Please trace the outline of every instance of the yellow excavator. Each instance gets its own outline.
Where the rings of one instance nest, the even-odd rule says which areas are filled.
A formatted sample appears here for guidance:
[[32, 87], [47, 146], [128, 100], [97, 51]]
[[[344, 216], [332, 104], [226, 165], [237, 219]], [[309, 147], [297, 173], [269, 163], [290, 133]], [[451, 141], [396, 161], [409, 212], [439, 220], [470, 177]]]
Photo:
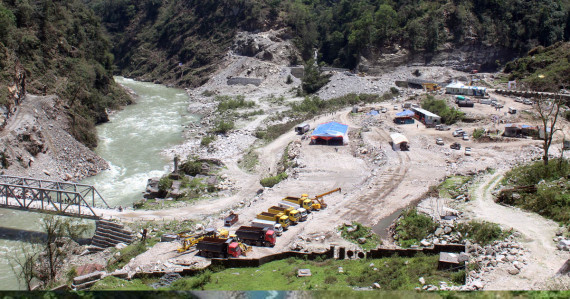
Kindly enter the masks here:
[[324, 209], [328, 206], [327, 205], [322, 198], [323, 197], [327, 195], [331, 194], [335, 192], [341, 192], [341, 188], [337, 188], [332, 190], [316, 196], [313, 198], [312, 199], [313, 203], [312, 206], [317, 210]]
[[184, 233], [178, 234], [181, 236], [186, 236], [182, 241], [182, 246], [176, 250], [180, 253], [187, 251], [193, 247], [199, 242], [206, 237], [228, 238], [229, 234], [229, 231], [224, 229], [219, 229], [217, 230], [213, 228], [208, 228], [203, 233], [189, 236]]

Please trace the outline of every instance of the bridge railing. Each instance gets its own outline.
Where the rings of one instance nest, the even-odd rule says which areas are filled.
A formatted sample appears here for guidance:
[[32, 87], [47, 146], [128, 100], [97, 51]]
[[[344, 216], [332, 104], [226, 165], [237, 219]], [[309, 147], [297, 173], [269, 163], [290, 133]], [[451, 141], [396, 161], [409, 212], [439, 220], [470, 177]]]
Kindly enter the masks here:
[[[10, 208], [14, 208], [28, 210], [34, 210], [52, 213], [56, 213], [81, 217], [98, 217], [93, 208], [97, 207], [97, 203], [101, 203], [103, 208], [109, 208], [109, 206], [98, 191], [93, 186], [75, 183], [54, 181], [2, 175], [0, 178], [0, 205]], [[82, 214], [82, 209], [90, 214], [86, 215]]]

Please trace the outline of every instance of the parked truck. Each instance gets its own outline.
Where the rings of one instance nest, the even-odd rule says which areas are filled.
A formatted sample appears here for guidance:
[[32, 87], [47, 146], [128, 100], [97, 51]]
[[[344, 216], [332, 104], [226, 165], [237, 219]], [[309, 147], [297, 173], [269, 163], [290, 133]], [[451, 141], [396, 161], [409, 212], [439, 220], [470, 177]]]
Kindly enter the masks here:
[[262, 212], [256, 216], [257, 219], [268, 220], [281, 224], [283, 230], [287, 230], [290, 224], [290, 222], [289, 217], [282, 213], [277, 214], [265, 212]]
[[270, 247], [274, 246], [276, 242], [276, 236], [275, 232], [271, 229], [266, 227], [264, 228], [260, 227], [248, 226], [241, 226], [236, 232], [235, 234], [240, 241], [246, 244], [251, 245]]
[[239, 218], [238, 214], [236, 214], [232, 212], [232, 213], [228, 214], [230, 215], [224, 219], [224, 226], [230, 226], [236, 223], [239, 219]]
[[292, 208], [296, 209], [299, 213], [299, 220], [302, 221], [306, 221], [308, 216], [307, 210], [303, 208], [299, 207], [299, 205], [288, 201], [282, 201], [278, 203], [278, 206], [284, 208]]
[[268, 212], [277, 214], [279, 213], [283, 213], [288, 216], [290, 221], [291, 221], [292, 225], [294, 225], [299, 222], [300, 222], [300, 217], [299, 213], [295, 208], [291, 207], [283, 207], [273, 206], [268, 209]]
[[276, 223], [275, 221], [258, 219], [254, 219], [251, 223], [251, 226], [258, 227], [267, 227], [271, 229], [275, 232], [277, 236], [281, 236], [283, 232], [283, 228], [282, 228], [281, 224]]
[[300, 197], [294, 197], [290, 196], [283, 198], [282, 202], [283, 201], [289, 202], [293, 203], [297, 205], [297, 207], [301, 207], [307, 210], [308, 214], [309, 213], [313, 210], [312, 204], [313, 206], [313, 201], [308, 198], [308, 195], [304, 194]]
[[199, 255], [206, 257], [212, 257], [227, 258], [228, 256], [235, 257], [239, 257], [242, 253], [242, 248], [239, 243], [232, 238], [222, 238], [206, 237], [197, 243], [196, 247]]

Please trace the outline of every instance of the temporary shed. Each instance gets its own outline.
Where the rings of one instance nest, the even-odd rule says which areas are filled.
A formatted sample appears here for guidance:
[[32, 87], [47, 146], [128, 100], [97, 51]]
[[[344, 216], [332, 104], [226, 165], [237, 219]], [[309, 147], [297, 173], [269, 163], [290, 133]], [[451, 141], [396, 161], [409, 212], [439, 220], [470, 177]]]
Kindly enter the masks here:
[[409, 110], [407, 110], [397, 113], [396, 113], [396, 118], [394, 118], [394, 122], [397, 124], [412, 124], [414, 123], [414, 119], [412, 118], [416, 115], [415, 114], [413, 111]]
[[505, 126], [505, 131], [503, 135], [507, 137], [533, 136], [537, 136], [541, 132], [538, 127], [529, 125], [519, 124], [508, 124], [506, 125]]
[[446, 86], [446, 93], [451, 94], [461, 95], [476, 96], [485, 96], [486, 94], [486, 88], [484, 87], [472, 86], [468, 86], [463, 84], [459, 82], [454, 82]]
[[375, 110], [372, 110], [366, 114], [369, 115], [370, 115], [374, 116], [379, 115], [379, 111]]
[[313, 144], [322, 144], [333, 145], [331, 144], [339, 145], [348, 144], [348, 125], [341, 124], [336, 122], [329, 122], [320, 125], [314, 130], [311, 136], [311, 140]]
[[393, 148], [393, 150], [397, 151], [404, 150], [408, 150], [409, 148], [409, 142], [407, 138], [402, 134], [398, 133], [394, 133], [390, 135], [391, 139], [391, 143]]
[[441, 117], [431, 112], [421, 108], [411, 108], [411, 110], [415, 112], [415, 117], [421, 122], [427, 125], [434, 125], [441, 124]]

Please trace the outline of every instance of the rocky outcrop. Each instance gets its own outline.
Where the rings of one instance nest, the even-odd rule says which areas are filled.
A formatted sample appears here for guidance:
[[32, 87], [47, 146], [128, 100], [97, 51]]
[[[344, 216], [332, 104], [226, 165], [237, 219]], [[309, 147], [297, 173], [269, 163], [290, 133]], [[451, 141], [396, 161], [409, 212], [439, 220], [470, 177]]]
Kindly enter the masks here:
[[391, 71], [397, 67], [402, 65], [435, 66], [449, 67], [460, 71], [483, 70], [495, 70], [498, 66], [496, 62], [503, 64], [515, 57], [515, 53], [506, 49], [493, 46], [487, 46], [479, 44], [467, 44], [457, 47], [447, 43], [444, 48], [435, 53], [416, 52], [412, 52], [397, 45], [390, 48], [385, 48], [376, 53], [373, 53], [362, 57], [357, 69], [372, 75], [385, 73]]
[[243, 56], [254, 57], [261, 60], [272, 62], [283, 65], [288, 65], [293, 61], [302, 61], [296, 49], [290, 41], [290, 37], [285, 29], [275, 31], [273, 30], [259, 33], [239, 32], [235, 38], [232, 50], [235, 54]]

